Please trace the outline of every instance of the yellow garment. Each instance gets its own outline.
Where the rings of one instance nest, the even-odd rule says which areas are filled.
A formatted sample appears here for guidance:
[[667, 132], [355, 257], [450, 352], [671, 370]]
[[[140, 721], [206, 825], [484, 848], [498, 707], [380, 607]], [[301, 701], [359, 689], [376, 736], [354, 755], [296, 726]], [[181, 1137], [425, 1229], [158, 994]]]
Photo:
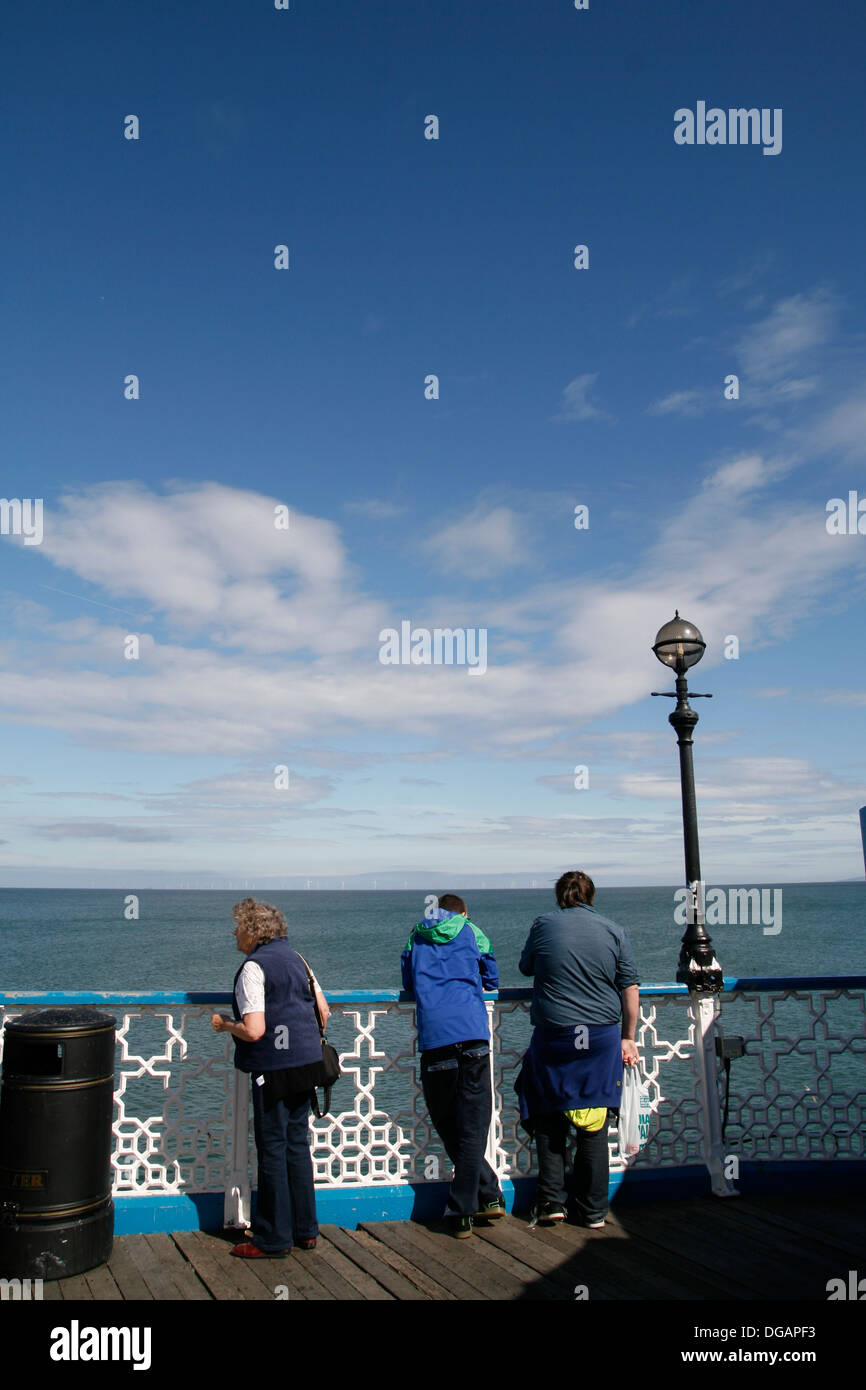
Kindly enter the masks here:
[[592, 1132], [596, 1132], [601, 1129], [606, 1120], [607, 1108], [588, 1108], [571, 1110], [563, 1112], [566, 1118], [577, 1127]]

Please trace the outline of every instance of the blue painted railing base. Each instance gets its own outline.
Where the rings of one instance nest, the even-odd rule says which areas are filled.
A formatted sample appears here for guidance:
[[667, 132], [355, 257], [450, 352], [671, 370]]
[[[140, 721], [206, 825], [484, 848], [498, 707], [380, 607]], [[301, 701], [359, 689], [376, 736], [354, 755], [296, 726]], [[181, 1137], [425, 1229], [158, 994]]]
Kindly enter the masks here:
[[[449, 1188], [447, 1182], [317, 1189], [316, 1198], [318, 1222], [355, 1228], [360, 1222], [430, 1220], [443, 1216]], [[827, 1161], [805, 1160], [750, 1161], [743, 1161], [735, 1184], [742, 1196], [832, 1192], [839, 1195], [862, 1192], [866, 1178], [866, 1160]], [[193, 1230], [220, 1231], [223, 1226], [223, 1193], [115, 1197], [115, 1235]], [[664, 1201], [711, 1195], [710, 1182], [705, 1166], [690, 1165], [679, 1168], [637, 1168], [610, 1176], [610, 1200], [617, 1209], [633, 1202]], [[534, 1198], [536, 1179], [533, 1175], [503, 1182], [503, 1192], [508, 1210], [527, 1211]]]

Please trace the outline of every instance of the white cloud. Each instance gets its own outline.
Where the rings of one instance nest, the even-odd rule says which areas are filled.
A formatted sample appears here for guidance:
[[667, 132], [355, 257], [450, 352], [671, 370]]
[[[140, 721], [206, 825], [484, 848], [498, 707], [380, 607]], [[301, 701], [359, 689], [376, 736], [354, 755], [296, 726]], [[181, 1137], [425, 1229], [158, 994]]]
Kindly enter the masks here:
[[837, 450], [845, 456], [861, 461], [866, 447], [866, 386], [861, 385], [858, 390], [840, 402], [815, 423], [809, 434], [810, 447], [822, 453], [828, 449]]
[[115, 595], [142, 601], [180, 633], [207, 630], [212, 643], [254, 652], [308, 652], [319, 654], [350, 651], [370, 643], [386, 616], [381, 606], [358, 596], [336, 525], [291, 509], [289, 530], [275, 528], [275, 507], [288, 501], [209, 483], [159, 495], [140, 485], [107, 483], [61, 499], [59, 508], [47, 515], [42, 550], [54, 563]]
[[422, 542], [422, 550], [436, 558], [444, 580], [453, 571], [480, 578], [492, 577], [505, 570], [517, 568], [527, 563], [528, 551], [525, 524], [514, 511], [503, 505], [495, 508], [477, 507], [468, 515], [446, 526]]
[[574, 378], [563, 390], [560, 410], [552, 419], [556, 421], [570, 422], [580, 420], [609, 418], [606, 414], [589, 401], [589, 394], [598, 379], [598, 373], [587, 373]]
[[[652, 403], [648, 408], [648, 413], [659, 415], [670, 414], [679, 414], [687, 416], [698, 416], [704, 413], [713, 402], [708, 391], [694, 389], [674, 392], [666, 397]], [[723, 399], [720, 391], [718, 398]]]
[[[72, 642], [62, 628], [6, 633], [0, 699], [8, 723], [54, 728], [89, 746], [286, 761], [285, 749], [320, 738], [343, 743], [357, 733], [428, 739], [427, 756], [453, 755], [460, 747], [523, 750], [642, 699], [664, 679], [650, 649], [656, 629], [678, 609], [699, 623], [709, 644], [704, 668], [722, 660], [722, 638], [734, 632], [745, 649], [786, 636], [817, 607], [834, 583], [866, 567], [864, 548], [836, 545], [812, 507], [757, 496], [784, 473], [788, 462], [750, 453], [719, 463], [615, 582], [598, 576], [527, 585], [514, 599], [464, 602], [465, 616], [428, 600], [426, 614], [412, 613], [415, 622], [488, 627], [488, 670], [473, 680], [463, 668], [385, 667], [378, 662], [378, 632], [393, 620], [359, 596], [335, 526], [306, 517], [293, 533], [303, 552], [281, 548], [284, 533], [272, 533], [272, 499], [216, 486], [159, 497], [143, 489], [103, 488], [69, 500], [47, 531], [42, 556], [73, 568], [112, 598], [122, 593], [159, 607], [189, 639], [177, 643], [150, 636], [137, 663], [122, 660], [122, 628], [102, 628], [94, 617], [75, 624]], [[521, 539], [516, 511], [493, 508], [489, 531], [465, 518], [432, 538], [442, 558], [480, 544], [475, 560], [493, 571]], [[279, 583], [286, 575], [293, 592], [283, 595]]]
[[827, 343], [838, 321], [839, 304], [835, 295], [824, 289], [818, 289], [808, 294], [799, 294], [776, 304], [767, 317], [749, 329], [740, 341], [737, 351], [745, 371], [759, 383], [776, 383], [792, 371], [802, 358], [815, 354]]

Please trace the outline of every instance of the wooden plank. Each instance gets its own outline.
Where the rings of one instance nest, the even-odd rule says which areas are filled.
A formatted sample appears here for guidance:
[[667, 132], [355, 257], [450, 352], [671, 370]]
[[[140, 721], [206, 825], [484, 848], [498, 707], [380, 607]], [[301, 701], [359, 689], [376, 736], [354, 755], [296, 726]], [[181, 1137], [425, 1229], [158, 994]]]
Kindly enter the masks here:
[[710, 1268], [704, 1256], [703, 1247], [700, 1243], [687, 1253], [681, 1233], [682, 1228], [673, 1220], [666, 1229], [650, 1228], [637, 1222], [628, 1226], [628, 1236], [644, 1260], [653, 1268], [662, 1265], [682, 1272], [683, 1279], [688, 1281], [687, 1287], [699, 1288], [701, 1299], [741, 1299], [746, 1297], [741, 1280], [720, 1265]]
[[477, 1227], [478, 1238], [504, 1250], [538, 1273], [543, 1274], [560, 1286], [573, 1289], [575, 1280], [562, 1269], [562, 1260], [556, 1252], [552, 1251], [542, 1242], [535, 1240], [532, 1232], [512, 1217], [505, 1217], [485, 1228]]
[[343, 1254], [379, 1283], [397, 1299], [401, 1301], [429, 1301], [426, 1296], [412, 1283], [397, 1273], [391, 1265], [370, 1250], [369, 1244], [376, 1244], [369, 1241], [369, 1236], [359, 1240], [358, 1234], [341, 1227], [329, 1227], [329, 1239]]
[[[674, 1204], [636, 1205], [632, 1217], [633, 1229], [644, 1238], [700, 1266], [712, 1281], [728, 1287], [727, 1297], [763, 1299], [780, 1296], [768, 1290], [767, 1278], [775, 1276], [777, 1269], [750, 1248], [747, 1252], [740, 1244], [732, 1251], [729, 1239], [722, 1243], [709, 1239], [701, 1210], [685, 1210], [691, 1203], [675, 1204], [682, 1209], [677, 1212], [665, 1211]], [[705, 1202], [719, 1199], [695, 1199]]]
[[135, 1267], [155, 1299], [159, 1301], [184, 1299], [184, 1295], [175, 1283], [170, 1271], [164, 1266], [154, 1253], [143, 1234], [130, 1234], [125, 1237], [126, 1248]]
[[[377, 1222], [360, 1224], [359, 1229], [365, 1231], [375, 1240], [388, 1247], [389, 1255], [382, 1256], [434, 1301], [453, 1301], [457, 1298], [478, 1298], [475, 1288], [434, 1258], [426, 1258], [418, 1246], [408, 1239], [402, 1226], [409, 1223]], [[396, 1261], [390, 1258], [396, 1254]]]
[[[289, 1292], [289, 1301], [328, 1300], [332, 1298], [331, 1293], [327, 1290], [305, 1270], [296, 1254], [290, 1253], [277, 1259], [244, 1261], [228, 1255], [230, 1266], [240, 1265], [257, 1283], [264, 1291], [267, 1298], [275, 1300], [277, 1286], [284, 1286]], [[226, 1251], [230, 1248], [231, 1242], [226, 1242]]]
[[321, 1301], [334, 1299], [334, 1295], [326, 1285], [317, 1279], [313, 1270], [310, 1266], [309, 1257], [313, 1252], [301, 1253], [296, 1248], [290, 1254], [278, 1260], [250, 1262], [249, 1267], [255, 1275], [259, 1277], [274, 1297], [274, 1289], [277, 1284], [283, 1284], [289, 1287], [291, 1298], [299, 1297], [308, 1300]]
[[781, 1194], [773, 1199], [741, 1197], [737, 1199], [737, 1208], [759, 1216], [768, 1223], [855, 1259], [862, 1259], [866, 1238], [866, 1209], [861, 1199], [855, 1198], [852, 1203], [843, 1198], [838, 1199], [839, 1207], [834, 1200], [800, 1200]]
[[[231, 1257], [224, 1241], [199, 1231], [173, 1232], [172, 1240], [191, 1265], [213, 1299], [219, 1301], [240, 1301], [267, 1297], [250, 1270], [244, 1267], [244, 1262]], [[225, 1247], [224, 1257], [219, 1247]]]
[[319, 1241], [318, 1252], [322, 1260], [327, 1262], [355, 1291], [355, 1297], [371, 1301], [394, 1301], [394, 1296], [345, 1256], [329, 1239], [330, 1226], [319, 1227]]
[[490, 1247], [479, 1243], [474, 1235], [467, 1240], [457, 1241], [452, 1234], [434, 1226], [408, 1221], [404, 1226], [406, 1238], [418, 1247], [421, 1258], [427, 1258], [441, 1264], [447, 1276], [450, 1267], [456, 1267], [461, 1275], [476, 1291], [473, 1297], [497, 1301], [514, 1300], [530, 1296], [530, 1286], [526, 1280], [505, 1272], [489, 1258]]
[[635, 1238], [629, 1238], [625, 1232], [619, 1237], [611, 1230], [588, 1231], [585, 1227], [534, 1227], [535, 1236], [562, 1253], [565, 1260], [572, 1255], [576, 1283], [585, 1285], [590, 1299], [633, 1299], [686, 1301], [718, 1298], [718, 1286], [703, 1282], [699, 1285], [683, 1273], [682, 1262]]
[[129, 1237], [115, 1238], [111, 1255], [108, 1264], [109, 1270], [119, 1289], [124, 1300], [129, 1301], [153, 1300], [154, 1296], [136, 1267], [127, 1244]]
[[[297, 1258], [302, 1261], [306, 1272], [311, 1275], [330, 1292], [337, 1301], [362, 1301], [363, 1296], [352, 1281], [347, 1279], [343, 1273], [335, 1268], [332, 1260], [327, 1257], [324, 1242], [320, 1233], [316, 1250], [311, 1252], [305, 1252]], [[340, 1253], [332, 1250], [331, 1255]]]
[[807, 1248], [806, 1243], [778, 1232], [771, 1232], [764, 1223], [745, 1212], [738, 1212], [736, 1199], [724, 1200], [708, 1198], [701, 1213], [702, 1231], [711, 1243], [728, 1254], [729, 1272], [738, 1272], [745, 1266], [751, 1279], [760, 1279], [762, 1298], [826, 1298], [827, 1256], [821, 1252]]
[[637, 1251], [625, 1232], [613, 1223], [598, 1231], [563, 1223], [551, 1226], [537, 1225], [527, 1229], [527, 1236], [559, 1255], [559, 1274], [567, 1278], [573, 1299], [585, 1289], [590, 1300], [652, 1299], [667, 1296], [676, 1297], [680, 1289], [679, 1285], [663, 1294], [649, 1272], [641, 1274]]
[[354, 1237], [385, 1263], [401, 1275], [427, 1299], [434, 1301], [445, 1300], [445, 1289], [416, 1266], [412, 1259], [408, 1259], [394, 1247], [390, 1240], [379, 1240], [360, 1227], [353, 1232]]
[[791, 1230], [773, 1224], [763, 1212], [756, 1212], [743, 1205], [739, 1198], [713, 1202], [713, 1219], [722, 1227], [733, 1226], [746, 1241], [761, 1238], [774, 1253], [785, 1257], [785, 1262], [800, 1266], [805, 1276], [810, 1266], [819, 1276], [827, 1267], [827, 1249], [815, 1236], [814, 1223], [821, 1218], [810, 1212], [800, 1228]]
[[176, 1245], [169, 1234], [165, 1233], [146, 1234], [145, 1239], [155, 1258], [169, 1274], [179, 1292], [179, 1297], [186, 1301], [210, 1301], [210, 1294], [183, 1253]]
[[111, 1274], [107, 1265], [102, 1265], [86, 1273], [85, 1277], [90, 1288], [94, 1300], [105, 1301], [120, 1301], [123, 1296]]
[[63, 1296], [56, 1280], [44, 1280], [43, 1285], [43, 1301], [62, 1301]]
[[484, 1258], [498, 1269], [506, 1272], [519, 1282], [523, 1283], [526, 1290], [524, 1297], [550, 1301], [571, 1300], [571, 1294], [562, 1286], [539, 1274], [510, 1253], [489, 1242], [484, 1242]]
[[93, 1295], [83, 1274], [72, 1276], [56, 1281], [59, 1285], [63, 1299], [67, 1301], [92, 1301]]

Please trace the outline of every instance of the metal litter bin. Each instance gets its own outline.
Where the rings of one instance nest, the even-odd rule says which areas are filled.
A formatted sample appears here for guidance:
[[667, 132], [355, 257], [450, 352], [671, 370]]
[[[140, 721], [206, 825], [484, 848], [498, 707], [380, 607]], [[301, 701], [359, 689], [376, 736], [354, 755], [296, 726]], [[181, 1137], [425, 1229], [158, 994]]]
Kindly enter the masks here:
[[5, 1026], [0, 1113], [0, 1278], [58, 1279], [78, 1274], [105, 1262], [112, 1252], [114, 1213], [110, 1169], [114, 1085], [115, 1017], [89, 1007], [47, 1009], [9, 1021]]

